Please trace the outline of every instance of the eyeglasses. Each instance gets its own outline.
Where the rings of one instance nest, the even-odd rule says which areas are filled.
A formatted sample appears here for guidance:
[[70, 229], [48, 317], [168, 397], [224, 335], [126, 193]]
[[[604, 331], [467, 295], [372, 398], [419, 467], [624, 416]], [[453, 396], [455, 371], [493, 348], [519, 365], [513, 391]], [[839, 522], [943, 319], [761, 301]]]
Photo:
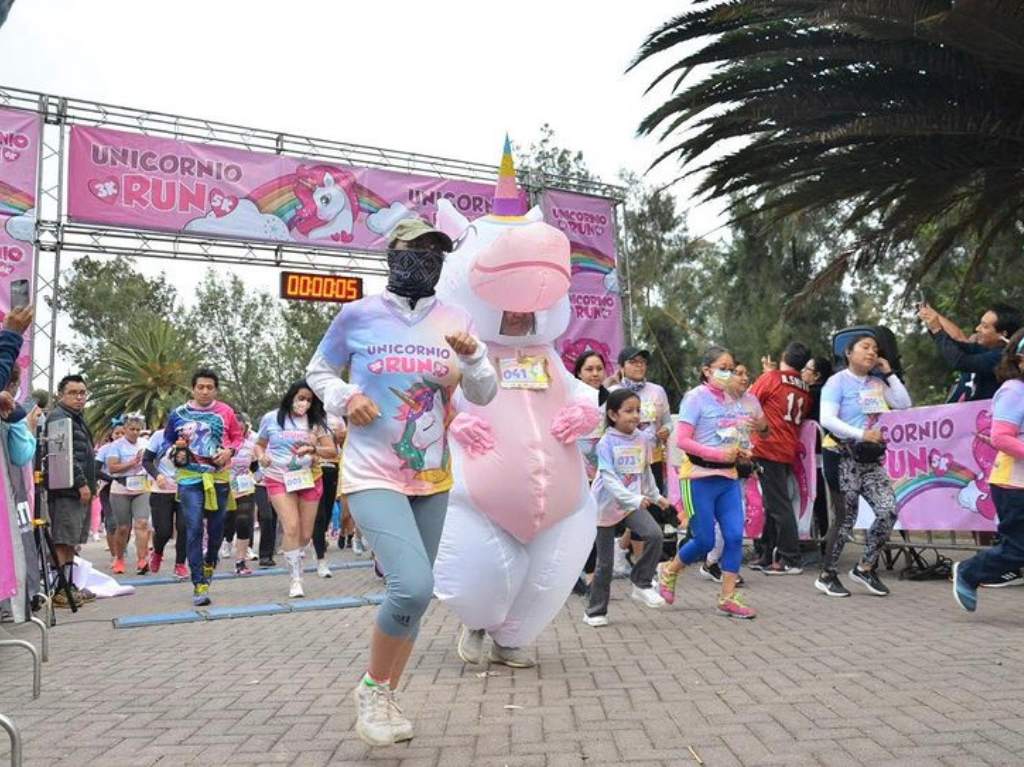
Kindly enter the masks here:
[[73, 391], [65, 392], [63, 396], [80, 399], [84, 399], [88, 396], [88, 392], [85, 390], [80, 391]]

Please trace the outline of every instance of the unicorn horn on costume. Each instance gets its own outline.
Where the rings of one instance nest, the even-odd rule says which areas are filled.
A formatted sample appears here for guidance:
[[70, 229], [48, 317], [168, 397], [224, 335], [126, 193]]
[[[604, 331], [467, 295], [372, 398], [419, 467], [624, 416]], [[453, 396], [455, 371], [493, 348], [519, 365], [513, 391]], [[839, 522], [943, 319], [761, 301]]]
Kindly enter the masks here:
[[512, 155], [510, 137], [506, 134], [504, 144], [493, 201], [492, 214], [499, 216], [521, 216], [526, 213], [521, 195], [516, 183], [516, 172]]
[[404, 403], [415, 412], [423, 410], [422, 403], [409, 396], [406, 392], [401, 391], [393, 387], [389, 387], [390, 391]]

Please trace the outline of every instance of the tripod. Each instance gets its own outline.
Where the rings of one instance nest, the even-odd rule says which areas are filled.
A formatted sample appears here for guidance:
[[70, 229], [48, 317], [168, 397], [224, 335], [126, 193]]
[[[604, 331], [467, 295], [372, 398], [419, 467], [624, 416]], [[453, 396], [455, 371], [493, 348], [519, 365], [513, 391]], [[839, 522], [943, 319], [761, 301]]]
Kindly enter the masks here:
[[[51, 602], [54, 593], [61, 591], [65, 594], [72, 613], [76, 613], [78, 609], [78, 604], [72, 593], [71, 583], [65, 573], [64, 567], [60, 564], [54, 542], [46, 519], [38, 517], [38, 510], [37, 515], [32, 521], [33, 532], [40, 569], [40, 582], [44, 593]], [[50, 625], [56, 625], [55, 611], [50, 609]], [[50, 565], [51, 560], [55, 567], [56, 577], [51, 580]], [[73, 561], [69, 566], [74, 567]]]

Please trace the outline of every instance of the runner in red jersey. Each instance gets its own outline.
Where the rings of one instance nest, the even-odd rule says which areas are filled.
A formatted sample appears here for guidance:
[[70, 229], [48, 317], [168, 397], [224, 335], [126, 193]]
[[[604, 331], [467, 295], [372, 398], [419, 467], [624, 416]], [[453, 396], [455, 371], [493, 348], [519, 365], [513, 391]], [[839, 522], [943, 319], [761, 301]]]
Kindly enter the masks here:
[[794, 342], [786, 346], [779, 369], [765, 371], [749, 390], [760, 402], [769, 426], [767, 435], [755, 434], [753, 438], [753, 455], [761, 470], [760, 478], [765, 516], [765, 524], [760, 543], [761, 559], [750, 567], [771, 575], [801, 574], [798, 531], [791, 494], [792, 466], [798, 450], [800, 428], [812, 405], [808, 387], [801, 378], [801, 371], [811, 356], [809, 349], [802, 343]]

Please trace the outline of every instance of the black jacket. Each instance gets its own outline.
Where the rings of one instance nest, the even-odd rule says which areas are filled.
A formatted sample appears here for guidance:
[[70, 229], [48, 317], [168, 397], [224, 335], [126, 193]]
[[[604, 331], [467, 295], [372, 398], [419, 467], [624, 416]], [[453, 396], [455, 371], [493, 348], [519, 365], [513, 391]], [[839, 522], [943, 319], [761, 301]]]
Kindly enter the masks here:
[[93, 436], [82, 415], [68, 409], [57, 403], [47, 417], [47, 424], [69, 418], [72, 423], [73, 477], [74, 488], [48, 491], [51, 496], [78, 497], [80, 487], [87, 486], [95, 495], [97, 482]]
[[931, 335], [941, 355], [948, 366], [960, 374], [958, 382], [946, 402], [971, 401], [991, 399], [1000, 385], [994, 372], [1004, 354], [1002, 349], [989, 349], [975, 343], [956, 341], [941, 330]]

